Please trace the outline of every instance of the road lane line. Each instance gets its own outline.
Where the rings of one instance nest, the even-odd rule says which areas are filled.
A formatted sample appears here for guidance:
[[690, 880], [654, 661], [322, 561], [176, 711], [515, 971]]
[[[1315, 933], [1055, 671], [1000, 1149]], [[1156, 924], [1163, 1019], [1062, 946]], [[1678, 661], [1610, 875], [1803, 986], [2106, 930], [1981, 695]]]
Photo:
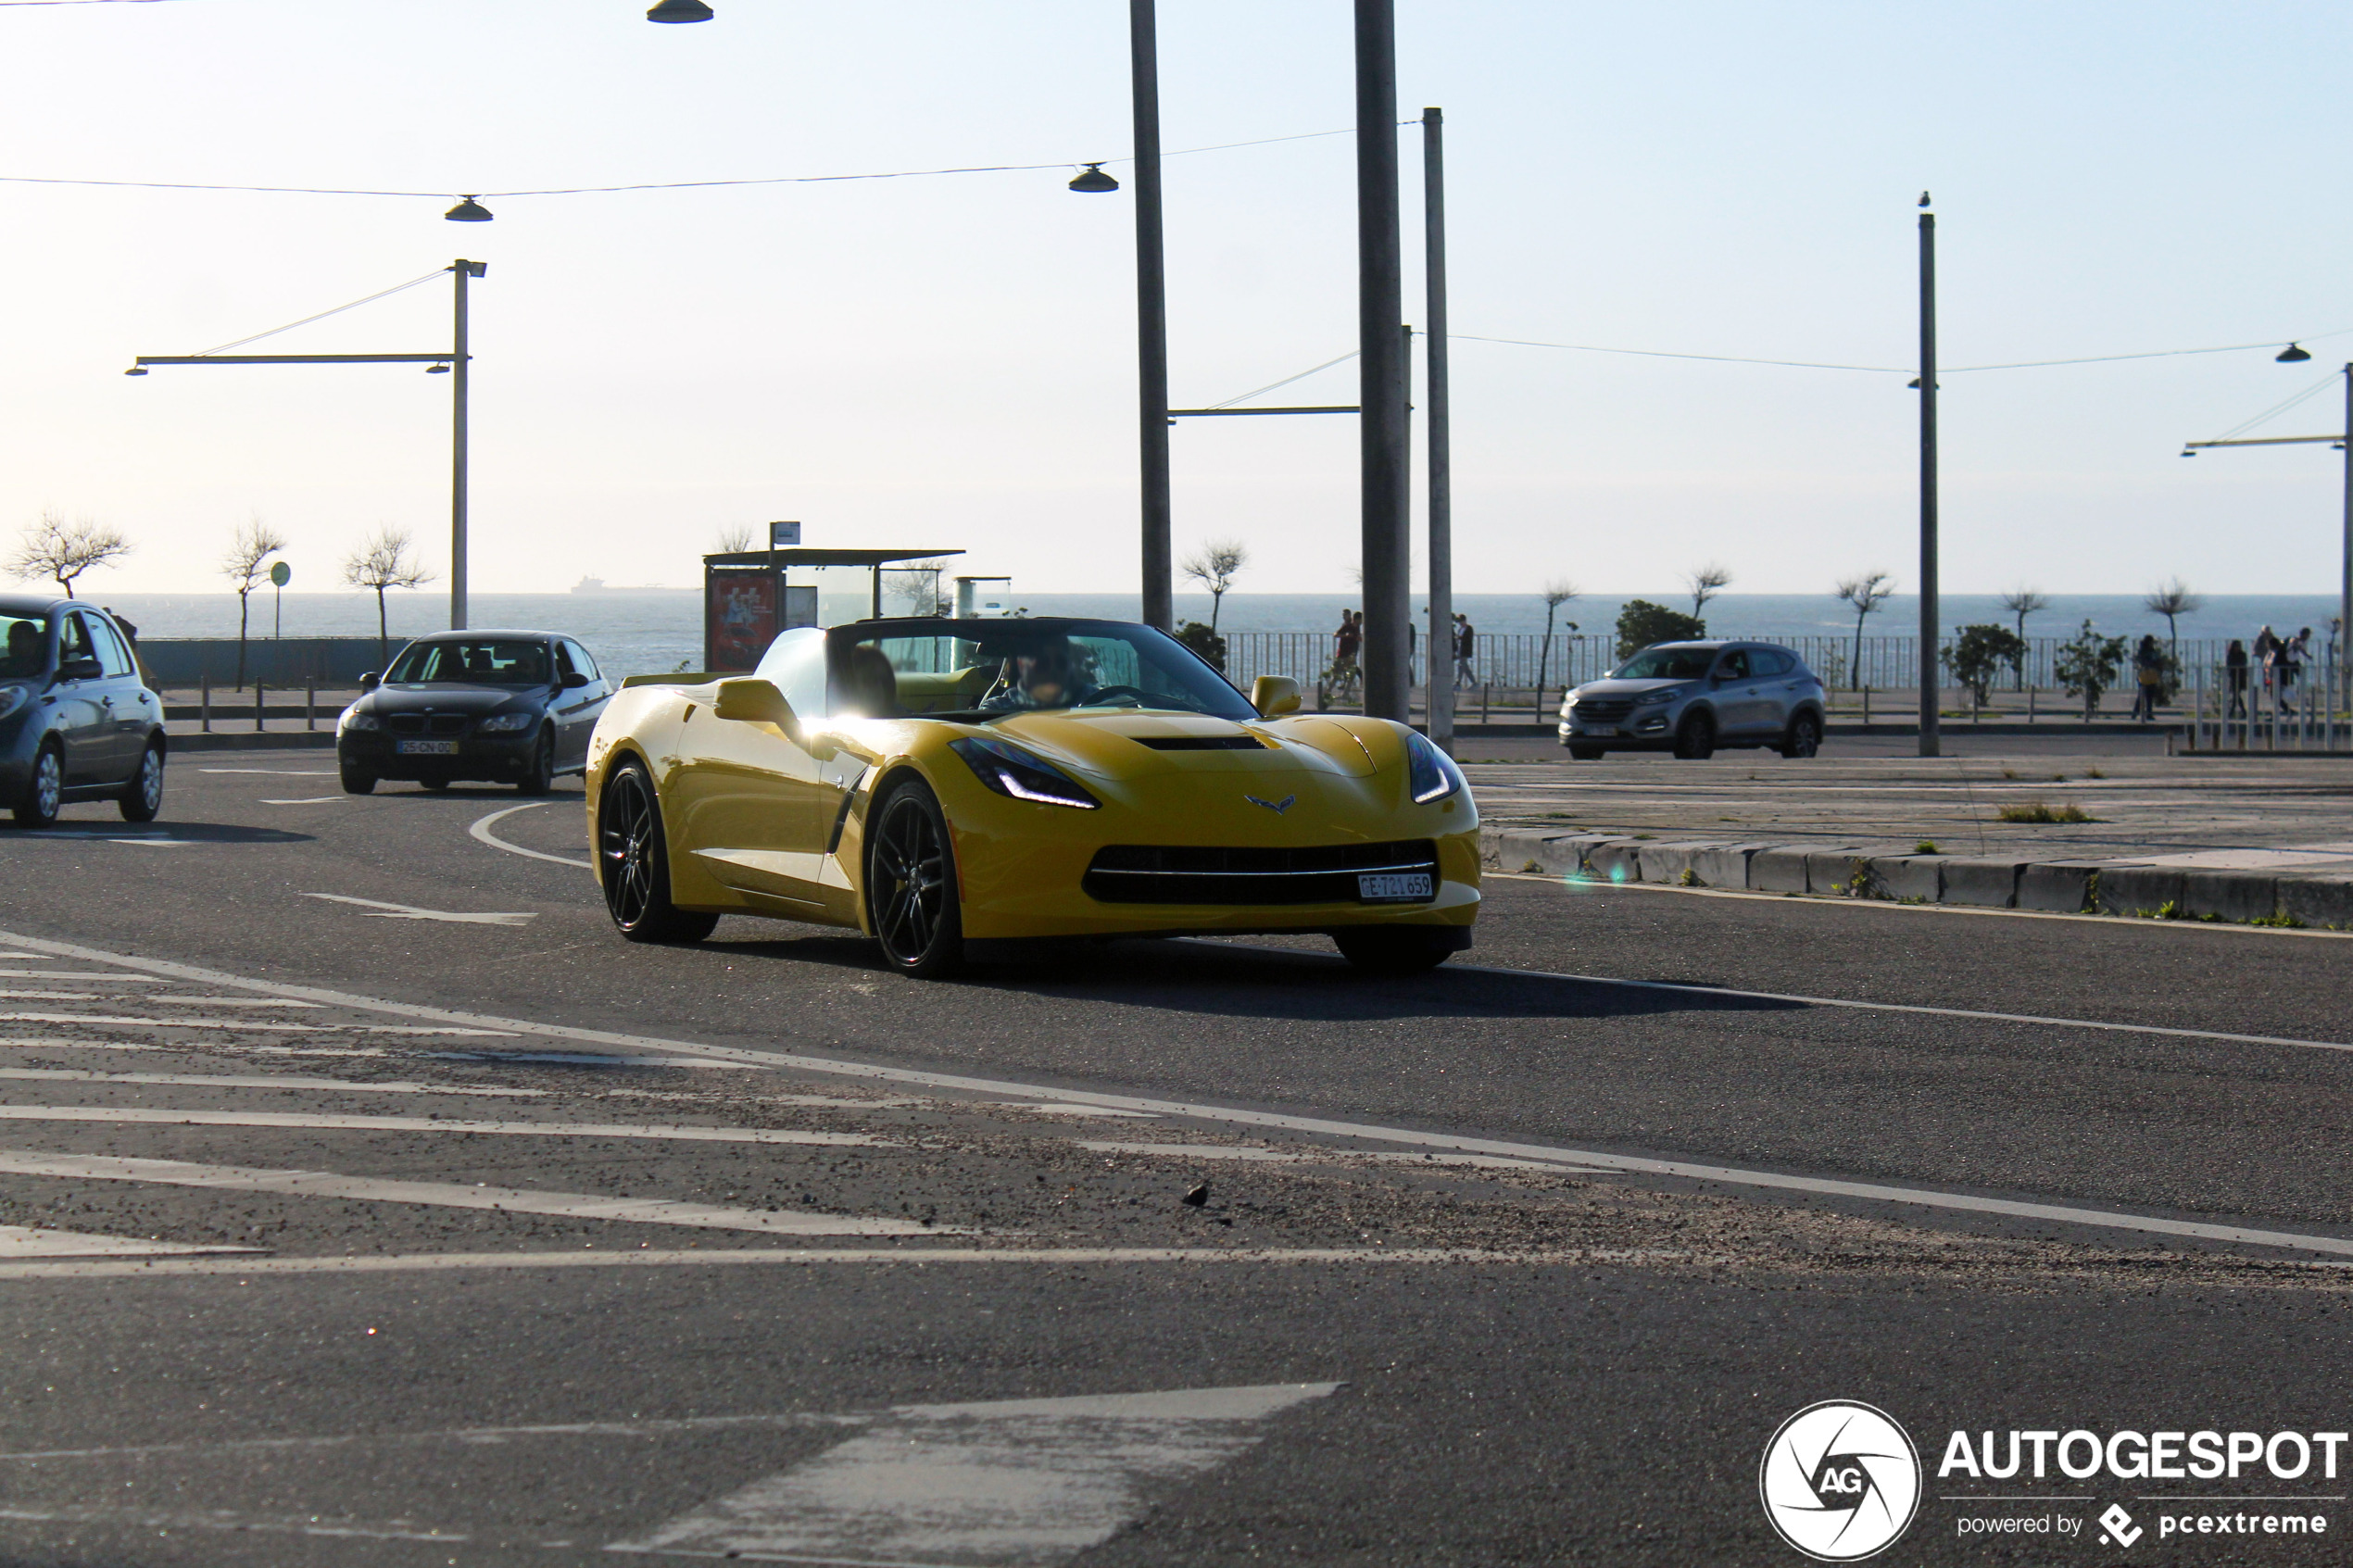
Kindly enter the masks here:
[[[1434, 1248], [928, 1248], [890, 1247], [850, 1249], [798, 1248], [579, 1250], [484, 1254], [440, 1253], [321, 1257], [206, 1258], [0, 1263], [0, 1280], [148, 1278], [195, 1275], [251, 1276], [442, 1271], [761, 1265], [869, 1266], [1026, 1265], [1048, 1268], [1139, 1263], [1211, 1264], [1333, 1264], [1576, 1266], [1729, 1261], [1669, 1249], [1577, 1248], [1502, 1252]], [[936, 1226], [926, 1235], [955, 1234]]]
[[[0, 1048], [86, 1051], [105, 1051], [212, 1057], [229, 1052], [244, 1055], [347, 1058], [373, 1058], [395, 1054], [380, 1047], [311, 1047], [253, 1045], [223, 1047], [197, 1042], [157, 1043], [81, 1039], [60, 1036], [0, 1036]], [[431, 1056], [431, 1052], [400, 1053]]]
[[588, 860], [549, 854], [522, 847], [498, 837], [490, 831], [493, 825], [508, 816], [550, 804], [546, 801], [535, 801], [496, 811], [476, 821], [469, 828], [470, 835], [482, 843], [511, 854], [583, 870], [595, 871], [594, 863]]
[[208, 1087], [279, 1089], [513, 1098], [542, 1098], [548, 1091], [526, 1088], [443, 1085], [398, 1081], [377, 1082], [304, 1076], [245, 1076], [224, 1074], [140, 1073], [102, 1073], [97, 1071], [0, 1068], [0, 1081], [71, 1082]]
[[230, 1254], [247, 1255], [266, 1250], [241, 1247], [195, 1245], [39, 1227], [0, 1225], [0, 1261], [61, 1258], [144, 1257], [202, 1254]]
[[205, 1004], [229, 1007], [301, 1009], [316, 1009], [319, 1003], [285, 998], [248, 998], [180, 993], [157, 993], [148, 995], [145, 999], [154, 1003], [174, 1005], [191, 1005]]
[[335, 771], [299, 770], [263, 768], [228, 768], [208, 767], [198, 770], [203, 773], [219, 775], [231, 774], [262, 774], [279, 776], [337, 777]]
[[362, 1032], [435, 1036], [495, 1036], [514, 1035], [517, 1031], [467, 1026], [418, 1027], [371, 1024], [271, 1022], [244, 1018], [210, 1019], [8, 1011], [0, 1011], [0, 1022], [59, 1023], [109, 1027], [133, 1027], [169, 1029], [198, 1028], [239, 1031], [306, 1034], [327, 1032]]
[[327, 797], [293, 798], [264, 798], [258, 803], [275, 806], [296, 806], [326, 803], [341, 803], [351, 797], [339, 795]]
[[1151, 1488], [1179, 1485], [1212, 1473], [1259, 1444], [1267, 1420], [1302, 1403], [1329, 1397], [1340, 1385], [1327, 1383], [1196, 1389], [1091, 1398], [1021, 1399], [903, 1409], [810, 1459], [719, 1498], [644, 1534], [605, 1547], [614, 1552], [881, 1564], [972, 1562], [1052, 1565], [1106, 1541], [1146, 1511]]
[[[647, 1053], [690, 1053], [780, 1069], [950, 1090], [992, 1098], [1016, 1097], [1126, 1109], [1176, 1118], [1545, 1162], [1957, 1211], [1995, 1214], [2143, 1234], [2164, 1235], [2353, 1257], [2353, 1239], [2190, 1221], [2073, 1206], [2019, 1201], [1928, 1188], [1856, 1182], [1388, 1126], [1377, 1123], [1252, 1110], [1208, 1103], [1050, 1087], [1010, 1081], [879, 1065], [812, 1055], [705, 1046], [659, 1037], [543, 1023], [368, 998], [337, 991], [247, 979], [195, 966], [0, 933], [0, 938], [66, 959], [119, 963], [167, 976], [315, 999], [329, 1005], [438, 1020], [456, 1025], [501, 1027], [515, 1034], [581, 1041]], [[2172, 1033], [2204, 1038], [2336, 1050], [2353, 1047], [2323, 1041]]]
[[[24, 970], [13, 968], [0, 971], [0, 981], [32, 979], [73, 981], [102, 981], [113, 983], [143, 985], [168, 985], [173, 983], [157, 976], [107, 972]], [[35, 955], [20, 955], [29, 958]]]
[[[772, 1210], [462, 1184], [346, 1176], [327, 1172], [250, 1168], [113, 1156], [85, 1156], [0, 1149], [0, 1174], [120, 1182], [534, 1214], [570, 1219], [594, 1219], [799, 1236], [917, 1236], [972, 1233], [906, 1219], [829, 1214], [806, 1210]], [[275, 1261], [320, 1264], [332, 1260], [285, 1258]]]
[[157, 1124], [399, 1132], [459, 1135], [582, 1137], [803, 1146], [873, 1147], [887, 1141], [872, 1135], [789, 1129], [679, 1126], [614, 1123], [462, 1121], [440, 1118], [292, 1112], [231, 1111], [91, 1106], [0, 1105], [0, 1121]]
[[305, 893], [304, 897], [361, 908], [365, 917], [510, 926], [521, 926], [536, 918], [535, 912], [495, 912], [474, 913], [445, 911], [353, 897], [314, 892]]

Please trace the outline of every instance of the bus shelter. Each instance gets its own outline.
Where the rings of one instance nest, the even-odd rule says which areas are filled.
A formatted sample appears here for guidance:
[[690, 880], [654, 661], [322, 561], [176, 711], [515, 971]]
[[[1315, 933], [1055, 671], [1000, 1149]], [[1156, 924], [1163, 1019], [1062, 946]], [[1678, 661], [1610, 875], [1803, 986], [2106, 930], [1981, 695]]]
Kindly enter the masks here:
[[704, 671], [716, 674], [751, 671], [779, 633], [799, 627], [826, 627], [890, 613], [931, 616], [944, 613], [938, 584], [947, 558], [965, 552], [950, 549], [840, 549], [794, 546], [705, 556]]

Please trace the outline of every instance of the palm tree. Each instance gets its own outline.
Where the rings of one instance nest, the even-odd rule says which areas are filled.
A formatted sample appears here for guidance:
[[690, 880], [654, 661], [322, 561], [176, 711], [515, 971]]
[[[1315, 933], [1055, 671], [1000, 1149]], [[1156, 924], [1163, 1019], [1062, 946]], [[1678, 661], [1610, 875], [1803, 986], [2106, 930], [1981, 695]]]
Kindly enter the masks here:
[[1834, 595], [1857, 610], [1854, 661], [1850, 672], [1850, 689], [1859, 689], [1861, 666], [1860, 647], [1866, 618], [1881, 606], [1895, 592], [1890, 573], [1877, 571], [1842, 580], [1835, 586]]
[[1217, 627], [1223, 595], [1230, 589], [1233, 579], [1248, 562], [1248, 549], [1239, 540], [1207, 541], [1196, 551], [1178, 563], [1184, 574], [1200, 582], [1213, 597], [1213, 611], [1210, 631], [1214, 635]]
[[236, 680], [236, 688], [242, 690], [246, 660], [247, 614], [250, 594], [266, 577], [265, 563], [270, 556], [283, 553], [286, 539], [257, 516], [235, 531], [230, 549], [222, 559], [221, 571], [231, 579], [240, 601], [240, 621]]
[[1705, 604], [1732, 581], [1733, 574], [1718, 562], [1711, 562], [1685, 574], [1685, 581], [1693, 596], [1693, 619], [1702, 619]]
[[390, 588], [415, 589], [434, 577], [410, 557], [411, 538], [408, 531], [383, 524], [367, 543], [354, 552], [344, 563], [344, 580], [350, 585], [373, 592], [378, 599], [379, 612], [380, 669], [387, 661], [388, 643], [384, 593]]
[[[2021, 646], [2025, 643], [2025, 622], [2028, 616], [2048, 608], [2049, 600], [2037, 590], [2021, 585], [2001, 596], [2001, 602], [2006, 610], [2013, 614]], [[2022, 652], [2015, 665], [2017, 676], [2017, 689], [2024, 690], [2023, 670], [2025, 657]]]
[[2169, 651], [2178, 663], [2177, 617], [2196, 614], [2204, 606], [2203, 596], [2192, 591], [2178, 576], [2145, 596], [2144, 607], [2149, 613], [2163, 616], [2169, 622]]
[[[1548, 671], [1549, 649], [1553, 637], [1557, 611], [1562, 605], [1581, 597], [1581, 590], [1573, 583], [1564, 579], [1556, 579], [1548, 583], [1541, 592], [1547, 609], [1546, 630], [1540, 652], [1540, 666], [1537, 673], [1536, 691], [1540, 707]], [[1575, 624], [1571, 623], [1570, 630], [1576, 630]]]

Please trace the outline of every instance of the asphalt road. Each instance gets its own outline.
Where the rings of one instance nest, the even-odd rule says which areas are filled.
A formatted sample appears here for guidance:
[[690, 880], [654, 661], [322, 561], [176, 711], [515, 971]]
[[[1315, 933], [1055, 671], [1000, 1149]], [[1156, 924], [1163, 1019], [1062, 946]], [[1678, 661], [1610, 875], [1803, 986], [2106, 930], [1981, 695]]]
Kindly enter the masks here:
[[854, 938], [735, 919], [698, 948], [632, 948], [611, 936], [587, 879], [578, 793], [535, 805], [500, 791], [344, 797], [315, 753], [187, 757], [151, 830], [83, 806], [56, 834], [0, 835], [0, 1562], [588, 1562], [623, 1552], [877, 1563], [1799, 1562], [1758, 1501], [1758, 1460], [1784, 1418], [1820, 1399], [1868, 1400], [1904, 1424], [1926, 1467], [1918, 1513], [1884, 1561], [2335, 1561], [2329, 1537], [2173, 1535], [2171, 1514], [2295, 1514], [2353, 1531], [2341, 1474], [1994, 1479], [1938, 1472], [1954, 1430], [2335, 1432], [2347, 1417], [2348, 937], [1495, 881], [1469, 960], [1411, 982], [1365, 982], [1314, 941], [1118, 943], [928, 986], [887, 976]]

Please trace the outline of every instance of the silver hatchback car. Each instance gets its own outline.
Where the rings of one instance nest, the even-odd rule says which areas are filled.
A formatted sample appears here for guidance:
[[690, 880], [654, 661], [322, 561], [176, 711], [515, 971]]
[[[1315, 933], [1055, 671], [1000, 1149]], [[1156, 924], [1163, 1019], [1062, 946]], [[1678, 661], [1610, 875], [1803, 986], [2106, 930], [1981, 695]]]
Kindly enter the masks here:
[[1678, 758], [1705, 759], [1719, 748], [1773, 747], [1788, 758], [1815, 757], [1824, 735], [1827, 704], [1824, 684], [1793, 651], [1772, 645], [1740, 641], [1710, 640], [1657, 644], [1640, 651], [1603, 678], [1569, 690], [1560, 709], [1559, 740], [1578, 760], [1596, 759], [1610, 750], [1670, 750]]

